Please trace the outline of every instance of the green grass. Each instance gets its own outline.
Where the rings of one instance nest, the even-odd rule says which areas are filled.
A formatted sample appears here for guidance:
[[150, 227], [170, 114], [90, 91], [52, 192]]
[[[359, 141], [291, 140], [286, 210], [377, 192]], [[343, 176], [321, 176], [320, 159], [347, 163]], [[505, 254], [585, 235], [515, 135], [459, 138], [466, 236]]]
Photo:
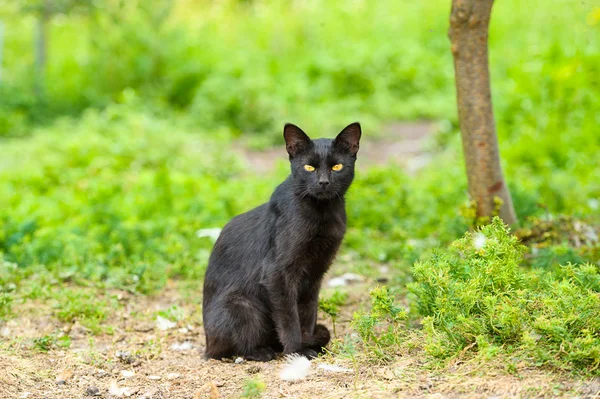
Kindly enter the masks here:
[[[517, 363], [569, 372], [581, 375], [597, 375], [600, 362], [600, 271], [597, 264], [586, 264], [557, 266], [554, 270], [528, 269], [522, 267], [527, 250], [499, 219], [495, 218], [492, 223], [473, 232], [468, 232], [446, 248], [439, 249], [412, 266], [414, 282], [408, 284], [410, 317], [404, 308], [396, 304], [394, 296], [384, 286], [371, 290], [371, 310], [355, 313], [353, 323], [370, 358], [379, 361], [392, 361], [395, 353], [421, 351], [430, 357], [430, 364], [437, 365], [468, 356], [483, 362], [494, 360], [507, 364], [507, 372], [515, 374]], [[411, 328], [407, 320], [422, 324], [423, 330]], [[345, 354], [345, 347], [337, 347], [338, 354]]]
[[262, 397], [262, 393], [266, 388], [266, 384], [262, 380], [258, 379], [250, 379], [245, 382], [241, 396], [245, 398], [251, 398], [256, 399]]
[[[276, 141], [282, 119], [300, 122], [310, 131], [327, 131], [356, 118], [377, 127], [382, 120], [429, 118], [456, 120], [452, 63], [447, 36], [449, 0], [437, 0], [417, 3], [409, 1], [356, 2], [348, 4], [325, 0], [310, 3], [281, 1], [223, 2], [196, 1], [158, 2], [134, 0], [125, 11], [107, 1], [102, 11], [57, 17], [51, 25], [47, 76], [48, 88], [43, 100], [34, 99], [32, 88], [33, 37], [34, 17], [18, 14], [16, 7], [7, 5], [0, 8], [6, 24], [5, 87], [11, 95], [2, 96], [0, 134], [11, 135], [27, 134], [20, 122], [24, 119], [42, 120], [65, 114], [76, 114], [91, 106], [103, 107], [121, 99], [129, 88], [143, 96], [147, 105], [171, 108], [191, 116], [198, 127], [209, 130], [226, 127], [235, 133], [249, 134], [256, 144]], [[575, 123], [561, 117], [565, 107], [576, 107], [577, 124], [595, 125], [598, 120], [590, 105], [598, 106], [598, 23], [594, 4], [561, 0], [533, 1], [525, 5], [516, 0], [506, 0], [495, 5], [491, 30], [490, 52], [496, 108], [507, 115], [507, 137], [522, 129], [521, 122], [532, 123], [537, 133]], [[541, 105], [553, 110], [534, 119], [518, 115], [520, 109], [530, 111]]]
[[41, 352], [48, 352], [55, 347], [61, 348], [65, 349], [70, 347], [71, 343], [71, 338], [67, 335], [61, 335], [59, 336], [55, 335], [45, 335], [45, 336], [37, 338], [33, 340], [34, 348]]

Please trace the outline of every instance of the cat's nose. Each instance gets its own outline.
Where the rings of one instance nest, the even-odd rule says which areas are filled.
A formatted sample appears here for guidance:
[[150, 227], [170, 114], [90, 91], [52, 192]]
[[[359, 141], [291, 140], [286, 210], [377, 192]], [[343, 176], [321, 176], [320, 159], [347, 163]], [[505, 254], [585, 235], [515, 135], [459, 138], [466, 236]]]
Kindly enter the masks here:
[[329, 181], [327, 180], [320, 180], [319, 183], [323, 189], [329, 185]]

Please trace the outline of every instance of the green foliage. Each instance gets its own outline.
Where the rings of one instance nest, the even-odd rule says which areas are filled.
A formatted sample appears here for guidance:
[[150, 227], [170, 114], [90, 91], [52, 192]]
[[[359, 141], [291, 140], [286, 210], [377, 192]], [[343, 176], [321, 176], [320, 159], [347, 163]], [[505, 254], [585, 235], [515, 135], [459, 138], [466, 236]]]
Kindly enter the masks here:
[[36, 349], [42, 352], [48, 352], [50, 349], [52, 345], [53, 337], [49, 336], [50, 335], [46, 335], [44, 336], [33, 340]]
[[340, 307], [344, 305], [348, 297], [347, 293], [336, 290], [329, 298], [319, 298], [319, 309], [328, 315], [333, 318], [337, 318], [339, 315]]
[[9, 262], [7, 262], [0, 257], [0, 322], [12, 314], [11, 313], [13, 298], [13, 293], [17, 287], [12, 278], [13, 272], [17, 270], [17, 265]]
[[[239, 190], [244, 181], [224, 183], [241, 172], [238, 161], [217, 142], [204, 140], [179, 133], [177, 127], [147, 115], [137, 114], [130, 106], [114, 106], [101, 113], [89, 112], [80, 124], [65, 122], [57, 126], [52, 132], [36, 135], [23, 153], [18, 142], [4, 147], [0, 170], [0, 248], [6, 260], [27, 268], [40, 264], [62, 279], [69, 275], [75, 282], [84, 280], [105, 281], [110, 285], [145, 292], [156, 290], [171, 276], [197, 277], [202, 275], [212, 243], [210, 239], [196, 236], [198, 229], [221, 226], [255, 199], [264, 200], [270, 187], [268, 182], [255, 184], [253, 191]], [[18, 272], [14, 267], [9, 276]]]
[[423, 323], [427, 341], [425, 348], [428, 353], [436, 357], [445, 358], [456, 356], [462, 351], [472, 348], [482, 354], [492, 354], [502, 351], [522, 353], [523, 358], [534, 358], [537, 363], [565, 369], [595, 371], [600, 363], [600, 302], [597, 267], [591, 265], [565, 266], [558, 274], [527, 272], [520, 268], [525, 249], [496, 217], [491, 224], [454, 242], [447, 250], [440, 250], [429, 258], [415, 264], [413, 270], [416, 282], [408, 286], [414, 297], [420, 314], [424, 316]]
[[266, 384], [262, 380], [258, 379], [249, 379], [244, 383], [243, 390], [241, 397], [253, 399], [261, 398], [263, 392], [266, 388]]
[[357, 331], [363, 341], [364, 347], [379, 360], [392, 360], [394, 353], [389, 350], [396, 346], [406, 335], [407, 326], [406, 321], [408, 316], [404, 309], [394, 304], [394, 297], [387, 287], [377, 287], [370, 291], [371, 304], [372, 308], [369, 312], [358, 312], [354, 314], [352, 324], [353, 328]]
[[88, 328], [94, 333], [98, 333], [104, 330], [100, 325], [106, 318], [110, 308], [108, 301], [98, 298], [97, 292], [84, 292], [80, 290], [64, 289], [55, 294], [58, 301], [55, 305], [55, 315], [61, 322], [71, 323], [78, 321], [84, 326]]
[[1, 321], [5, 318], [11, 314], [12, 305], [13, 297], [10, 293], [2, 292], [0, 292], [0, 321]]
[[[53, 16], [49, 25], [49, 50], [45, 93], [36, 99], [31, 82], [33, 74], [33, 45], [31, 38], [36, 18], [9, 4], [0, 8], [7, 25], [5, 66], [10, 96], [0, 96], [1, 135], [25, 134], [20, 120], [45, 121], [61, 115], [79, 114], [88, 107], [103, 107], [118, 99], [128, 87], [143, 95], [149, 103], [189, 113], [204, 130], [225, 126], [236, 132], [268, 134], [273, 141], [283, 119], [304, 119], [310, 132], [337, 126], [353, 118], [377, 124], [381, 121], [422, 118], [455, 118], [452, 60], [447, 37], [448, 7], [446, 0], [424, 2], [386, 1], [343, 4], [330, 0], [309, 3], [258, 0], [242, 7], [239, 1], [212, 2], [183, 0], [76, 1], [51, 1], [59, 13]], [[491, 63], [495, 103], [501, 114], [499, 126], [513, 142], [517, 130], [521, 139], [536, 143], [546, 131], [569, 130], [563, 136], [580, 140], [577, 127], [583, 124], [586, 130], [597, 123], [594, 110], [598, 110], [598, 22], [591, 22], [591, 4], [531, 1], [523, 8], [517, 0], [506, 1], [496, 6], [491, 31]], [[560, 163], [572, 161], [572, 155], [560, 150], [564, 143], [560, 140], [541, 145]], [[539, 165], [532, 154], [521, 150], [514, 156], [542, 168], [545, 175], [548, 165]], [[542, 118], [531, 111], [539, 104], [545, 111]]]
[[557, 217], [531, 218], [525, 226], [514, 233], [529, 247], [533, 255], [530, 261], [531, 266], [536, 268], [553, 269], [568, 263], [592, 263], [600, 261], [600, 226], [591, 218], [575, 218], [571, 216], [561, 216]]
[[41, 352], [47, 352], [55, 347], [64, 349], [69, 348], [71, 344], [71, 338], [67, 335], [57, 335], [53, 334], [51, 335], [46, 335], [39, 338], [34, 339], [33, 342], [35, 349]]
[[158, 315], [168, 320], [174, 321], [178, 321], [182, 320], [185, 316], [185, 315], [182, 309], [176, 306], [172, 306], [166, 310], [158, 312]]
[[319, 309], [326, 314], [332, 319], [333, 329], [334, 335], [336, 335], [336, 321], [339, 315], [340, 307], [345, 304], [348, 297], [347, 293], [336, 290], [329, 298], [320, 297], [318, 305]]

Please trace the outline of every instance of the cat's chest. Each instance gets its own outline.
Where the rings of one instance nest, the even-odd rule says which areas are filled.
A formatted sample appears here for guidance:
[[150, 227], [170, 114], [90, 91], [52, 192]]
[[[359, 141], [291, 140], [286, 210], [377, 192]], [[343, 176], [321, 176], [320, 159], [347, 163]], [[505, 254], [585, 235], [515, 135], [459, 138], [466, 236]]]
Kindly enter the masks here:
[[346, 214], [342, 211], [338, 211], [300, 219], [299, 225], [303, 227], [307, 239], [313, 239], [325, 238], [342, 240], [346, 230]]
[[306, 250], [315, 246], [324, 249], [327, 247], [334, 249], [340, 244], [344, 236], [346, 229], [346, 215], [343, 207], [336, 209], [331, 209], [327, 211], [315, 212], [311, 210], [301, 209], [294, 209], [294, 212], [287, 212], [280, 214], [275, 223], [276, 227], [275, 240], [281, 244], [278, 248], [285, 248], [288, 250]]

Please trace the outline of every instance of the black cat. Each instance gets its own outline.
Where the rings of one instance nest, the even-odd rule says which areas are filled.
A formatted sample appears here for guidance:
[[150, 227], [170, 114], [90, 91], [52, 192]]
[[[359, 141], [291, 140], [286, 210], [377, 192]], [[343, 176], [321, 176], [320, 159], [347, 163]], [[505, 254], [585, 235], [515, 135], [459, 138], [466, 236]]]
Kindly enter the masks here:
[[291, 123], [284, 126], [284, 136], [291, 165], [291, 175], [276, 188], [269, 202], [234, 218], [225, 226], [213, 249], [204, 281], [203, 318], [206, 340], [205, 358], [241, 356], [249, 360], [270, 361], [278, 351], [286, 354], [297, 353], [313, 359], [328, 344], [330, 335], [326, 327], [316, 324], [319, 292], [323, 276], [331, 264], [342, 241], [346, 228], [346, 217], [344, 196], [354, 178], [354, 166], [361, 136], [360, 123], [353, 123], [342, 130], [335, 139], [311, 139], [299, 128]]

